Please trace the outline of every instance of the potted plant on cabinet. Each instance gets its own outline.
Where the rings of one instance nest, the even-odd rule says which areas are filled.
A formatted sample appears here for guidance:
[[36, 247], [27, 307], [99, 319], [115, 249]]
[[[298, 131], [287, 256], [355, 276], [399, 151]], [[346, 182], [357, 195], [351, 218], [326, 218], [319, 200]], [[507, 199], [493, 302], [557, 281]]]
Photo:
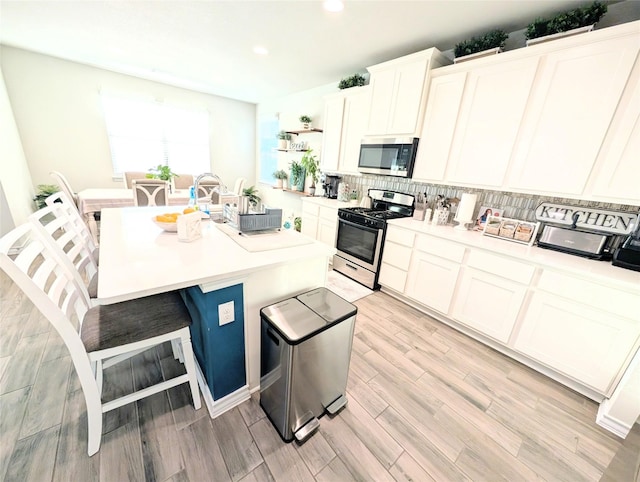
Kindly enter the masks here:
[[454, 63], [475, 58], [500, 53], [504, 47], [508, 34], [502, 30], [497, 29], [486, 33], [478, 37], [474, 37], [456, 44], [454, 50]]
[[290, 163], [291, 173], [290, 178], [291, 186], [291, 190], [296, 191], [304, 191], [305, 171], [303, 166], [298, 162], [294, 160]]
[[341, 90], [353, 87], [360, 86], [365, 86], [365, 77], [357, 73], [352, 76], [341, 79], [339, 83], [338, 88]]
[[278, 145], [278, 149], [281, 150], [287, 150], [289, 147], [289, 142], [291, 139], [291, 134], [290, 134], [283, 130], [281, 130], [277, 135], [278, 141], [279, 139]]
[[303, 130], [309, 130], [311, 129], [311, 125], [312, 119], [307, 115], [301, 115], [299, 119], [302, 124], [302, 125]]
[[259, 198], [259, 193], [255, 186], [250, 186], [250, 187], [243, 189], [243, 195], [249, 198], [249, 203], [255, 208], [261, 200], [260, 196]]
[[320, 171], [319, 165], [319, 161], [316, 156], [312, 154], [313, 149], [308, 149], [304, 154], [301, 159], [300, 163], [306, 171], [307, 175], [311, 176], [311, 183], [309, 187], [309, 195], [315, 195], [316, 183], [319, 179]]
[[273, 176], [276, 180], [276, 188], [281, 189], [283, 188], [284, 180], [286, 180], [288, 177], [287, 173], [283, 170], [281, 169], [274, 172]]
[[536, 18], [532, 23], [528, 25], [525, 32], [526, 44], [527, 46], [561, 37], [573, 35], [593, 30], [595, 25], [607, 11], [607, 6], [597, 1], [589, 6], [582, 7], [561, 13], [550, 19]]

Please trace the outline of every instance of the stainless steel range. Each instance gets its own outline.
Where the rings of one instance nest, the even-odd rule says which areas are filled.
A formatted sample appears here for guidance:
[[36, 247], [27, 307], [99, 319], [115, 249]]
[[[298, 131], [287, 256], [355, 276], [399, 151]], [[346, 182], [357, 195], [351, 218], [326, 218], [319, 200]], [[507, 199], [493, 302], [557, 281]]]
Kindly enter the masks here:
[[379, 289], [378, 276], [382, 255], [383, 244], [386, 231], [386, 220], [412, 216], [414, 208], [414, 195], [376, 189], [369, 189], [368, 194], [372, 201], [372, 208], [357, 207], [351, 208], [339, 208], [338, 213], [338, 226], [336, 242], [337, 253], [334, 257], [333, 264], [333, 269], [349, 277], [371, 289]]

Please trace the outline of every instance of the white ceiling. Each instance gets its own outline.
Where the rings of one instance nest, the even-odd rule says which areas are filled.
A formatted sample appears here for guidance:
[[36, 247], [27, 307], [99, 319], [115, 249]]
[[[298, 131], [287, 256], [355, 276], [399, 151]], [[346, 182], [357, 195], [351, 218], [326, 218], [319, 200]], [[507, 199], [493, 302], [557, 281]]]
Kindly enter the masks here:
[[[368, 1], [345, 0], [345, 9], [339, 13], [330, 13], [323, 10], [321, 1], [236, 0], [232, 1], [105, 1], [87, 0], [65, 1], [10, 1], [0, 0], [0, 43], [166, 83], [251, 102], [282, 96], [334, 82], [374, 64], [434, 46], [443, 51], [453, 48], [456, 43], [494, 28], [501, 28], [508, 32], [522, 29], [537, 16], [546, 16], [592, 2], [569, 0], [528, 0]], [[271, 52], [264, 57], [252, 52], [255, 45], [265, 46]]]

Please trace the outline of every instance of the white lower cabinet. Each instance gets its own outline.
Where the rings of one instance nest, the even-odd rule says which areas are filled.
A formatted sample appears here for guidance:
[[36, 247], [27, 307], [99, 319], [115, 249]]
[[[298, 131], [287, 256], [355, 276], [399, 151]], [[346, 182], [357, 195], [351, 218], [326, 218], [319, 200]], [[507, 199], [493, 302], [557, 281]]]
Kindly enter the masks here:
[[390, 288], [401, 293], [404, 293], [407, 276], [412, 254], [412, 248], [415, 236], [413, 232], [389, 226], [386, 235], [380, 272], [378, 281], [382, 285]]
[[445, 314], [448, 313], [454, 293], [460, 267], [460, 264], [425, 252], [414, 251], [408, 274], [407, 285], [404, 293], [410, 298], [428, 307]]
[[463, 272], [453, 312], [453, 319], [469, 326], [486, 335], [506, 344], [508, 341], [516, 321], [527, 291], [527, 286], [495, 275], [467, 267]]
[[335, 247], [335, 242], [337, 227], [337, 207], [330, 207], [317, 204], [312, 200], [304, 200], [302, 203], [302, 223], [301, 232], [319, 241], [332, 247]]
[[536, 292], [532, 298], [515, 342], [515, 349], [548, 366], [606, 395], [613, 389], [612, 385], [629, 355], [639, 336], [640, 325], [637, 321], [626, 319], [581, 303], [544, 292]]

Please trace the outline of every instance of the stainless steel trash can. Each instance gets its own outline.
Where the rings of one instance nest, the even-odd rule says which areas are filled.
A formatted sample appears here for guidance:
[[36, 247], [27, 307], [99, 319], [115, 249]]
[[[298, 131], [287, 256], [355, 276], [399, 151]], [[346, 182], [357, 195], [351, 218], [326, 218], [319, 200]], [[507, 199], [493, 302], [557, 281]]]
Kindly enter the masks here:
[[326, 412], [335, 413], [346, 404], [346, 388], [357, 307], [325, 288], [319, 288], [293, 298], [288, 299], [261, 309], [261, 361], [260, 404], [284, 441], [289, 442], [295, 438], [301, 442], [312, 434], [319, 425], [318, 419]]

